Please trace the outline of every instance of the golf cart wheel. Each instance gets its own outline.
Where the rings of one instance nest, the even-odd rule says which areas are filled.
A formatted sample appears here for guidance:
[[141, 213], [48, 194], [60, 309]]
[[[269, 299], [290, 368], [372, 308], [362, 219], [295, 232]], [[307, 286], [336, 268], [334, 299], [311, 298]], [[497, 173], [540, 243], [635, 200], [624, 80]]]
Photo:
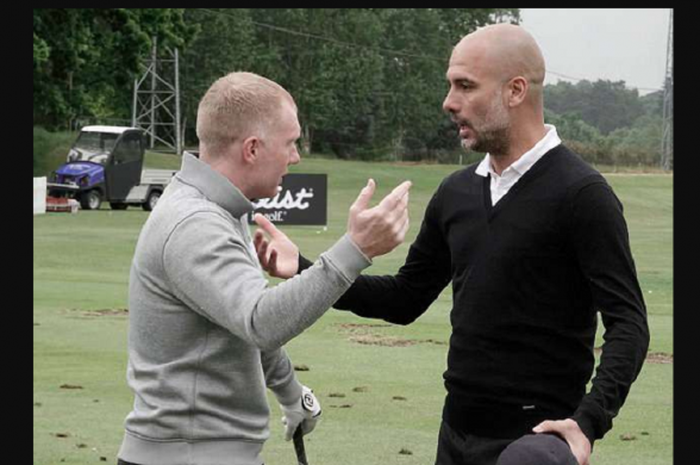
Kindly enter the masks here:
[[96, 210], [100, 208], [102, 201], [102, 197], [99, 191], [95, 190], [92, 190], [81, 195], [80, 200], [80, 204], [82, 209], [87, 210]]
[[110, 202], [111, 209], [114, 210], [125, 210], [128, 208], [128, 204], [119, 202]]
[[146, 202], [142, 204], [142, 206], [143, 210], [148, 211], [152, 211], [155, 207], [161, 195], [161, 192], [155, 190], [150, 192], [146, 200]]

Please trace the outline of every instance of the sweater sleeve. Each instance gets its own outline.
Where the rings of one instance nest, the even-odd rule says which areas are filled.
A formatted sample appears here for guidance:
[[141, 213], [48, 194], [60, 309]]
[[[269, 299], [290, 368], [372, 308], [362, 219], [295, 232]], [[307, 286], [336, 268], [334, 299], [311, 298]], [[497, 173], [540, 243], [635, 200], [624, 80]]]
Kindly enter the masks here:
[[314, 266], [305, 273], [270, 288], [255, 256], [245, 238], [235, 232], [229, 220], [213, 212], [199, 212], [185, 219], [174, 229], [163, 248], [162, 257], [163, 268], [175, 295], [195, 311], [262, 350], [275, 350], [314, 323], [352, 283], [364, 268], [370, 265], [348, 236], [344, 236], [334, 245], [320, 256]]
[[601, 313], [604, 327], [604, 342], [600, 359], [591, 388], [572, 417], [577, 422], [592, 444], [612, 428], [612, 421], [624, 403], [631, 385], [638, 376], [645, 358], [649, 342], [649, 333], [646, 311], [629, 244], [628, 232], [621, 204], [608, 184], [602, 178], [586, 185], [572, 195], [570, 228], [573, 244], [580, 267], [590, 288], [594, 307]]
[[439, 198], [440, 188], [428, 204], [418, 237], [411, 246], [405, 263], [394, 276], [360, 276], [333, 306], [341, 310], [350, 310], [358, 316], [381, 319], [396, 324], [409, 324], [425, 312], [451, 280], [451, 263], [449, 251], [440, 227]]
[[301, 399], [302, 387], [296, 377], [293, 366], [284, 348], [279, 348], [275, 350], [261, 352], [261, 361], [264, 372], [267, 387], [272, 390], [280, 404], [289, 405]]

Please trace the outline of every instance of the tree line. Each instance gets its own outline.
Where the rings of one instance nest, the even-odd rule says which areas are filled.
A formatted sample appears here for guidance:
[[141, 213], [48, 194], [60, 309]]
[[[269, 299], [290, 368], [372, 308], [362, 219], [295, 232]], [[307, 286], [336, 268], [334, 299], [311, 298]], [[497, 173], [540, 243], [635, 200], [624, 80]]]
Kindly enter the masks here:
[[[51, 130], [67, 129], [75, 119], [91, 118], [95, 121], [130, 121], [134, 79], [143, 73], [138, 60], [150, 54], [151, 37], [157, 37], [159, 47], [179, 48], [181, 104], [186, 146], [196, 145], [195, 123], [198, 101], [214, 80], [234, 70], [252, 71], [274, 80], [287, 88], [297, 101], [302, 129], [302, 147], [305, 152], [322, 153], [346, 159], [456, 162], [461, 152], [456, 129], [440, 107], [448, 89], [445, 73], [452, 47], [463, 35], [485, 25], [500, 22], [519, 23], [519, 9], [272, 9], [34, 9], [34, 125]], [[546, 120], [558, 126], [561, 137], [589, 160], [596, 163], [657, 164], [660, 141], [660, 106], [658, 95], [640, 97], [636, 91], [625, 88], [624, 82], [581, 82], [575, 85], [562, 83], [545, 87]]]

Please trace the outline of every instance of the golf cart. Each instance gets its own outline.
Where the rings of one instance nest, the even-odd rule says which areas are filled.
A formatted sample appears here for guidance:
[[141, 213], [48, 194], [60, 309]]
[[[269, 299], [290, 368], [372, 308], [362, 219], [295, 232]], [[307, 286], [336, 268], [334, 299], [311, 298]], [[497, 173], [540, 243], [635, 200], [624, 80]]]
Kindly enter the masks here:
[[142, 170], [145, 152], [145, 138], [142, 130], [131, 127], [109, 126], [87, 126], [82, 128], [79, 136], [68, 153], [67, 162], [52, 173], [51, 180], [47, 184], [49, 198], [56, 197], [66, 197], [78, 199], [82, 209], [89, 210], [99, 209], [103, 201], [108, 201], [113, 210], [124, 210], [130, 205], [139, 205], [148, 212], [154, 208], [160, 196], [176, 170]]

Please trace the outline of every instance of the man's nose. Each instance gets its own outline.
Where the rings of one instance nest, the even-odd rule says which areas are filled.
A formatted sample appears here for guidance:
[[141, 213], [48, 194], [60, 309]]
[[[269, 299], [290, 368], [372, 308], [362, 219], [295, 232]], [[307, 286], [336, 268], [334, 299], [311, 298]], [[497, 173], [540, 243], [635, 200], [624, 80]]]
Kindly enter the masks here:
[[299, 163], [301, 158], [299, 153], [298, 148], [295, 147], [291, 156], [290, 157], [289, 161], [289, 165], [294, 165]]
[[457, 113], [458, 111], [457, 103], [453, 95], [452, 89], [450, 90], [446, 96], [443, 102], [442, 107], [445, 112], [450, 113]]

